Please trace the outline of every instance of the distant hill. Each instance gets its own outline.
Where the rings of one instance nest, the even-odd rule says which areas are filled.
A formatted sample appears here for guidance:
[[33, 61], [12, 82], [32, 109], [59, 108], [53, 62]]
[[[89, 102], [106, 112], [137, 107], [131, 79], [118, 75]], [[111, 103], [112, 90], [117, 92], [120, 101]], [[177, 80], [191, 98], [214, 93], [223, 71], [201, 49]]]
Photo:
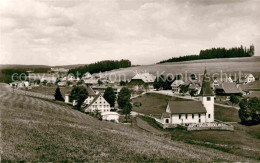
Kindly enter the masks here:
[[177, 57], [175, 57], [165, 60], [159, 62], [159, 64], [169, 62], [177, 62], [188, 61], [204, 59], [224, 58], [228, 58], [245, 57], [250, 57], [254, 56], [255, 51], [254, 49], [254, 45], [250, 45], [250, 47], [249, 48], [243, 47], [242, 45], [239, 47], [234, 47], [229, 49], [223, 48], [214, 48], [203, 50], [202, 49], [198, 55], [189, 55]]
[[0, 64], [0, 69], [18, 69], [16, 68], [22, 69], [26, 69], [41, 68], [62, 68], [60, 67], [64, 68], [71, 69], [78, 67], [88, 65], [86, 64], [81, 64], [65, 65], [54, 66], [42, 65], [26, 65], [10, 64]]
[[26, 96], [13, 94], [6, 91], [5, 85], [0, 85], [1, 141], [1, 161], [6, 162], [15, 162], [19, 161], [34, 162], [86, 162], [90, 161], [97, 162], [198, 162], [229, 161], [250, 161], [250, 159], [245, 158], [210, 148], [194, 145], [184, 143], [180, 141], [174, 141], [163, 136], [158, 136], [139, 129], [134, 128], [129, 125], [119, 124], [108, 122], [100, 121], [90, 116], [70, 108], [62, 103], [52, 102]]
[[[136, 67], [124, 68], [106, 72], [101, 74], [104, 75], [117, 75], [117, 79], [119, 79], [119, 75], [120, 76], [122, 80], [124, 76], [129, 80], [134, 76], [136, 72], [149, 72], [155, 75], [161, 74], [162, 73], [165, 75], [169, 73], [175, 75], [178, 73], [183, 73], [185, 76], [185, 73], [190, 74], [190, 73], [203, 74], [206, 65], [206, 67], [208, 72], [212, 74], [213, 73], [219, 73], [222, 71], [223, 73], [227, 73], [250, 72], [259, 76], [260, 72], [260, 57], [258, 56], [253, 56], [255, 57], [239, 58], [228, 58], [214, 59], [200, 60], [180, 62], [175, 62], [159, 64], [145, 65]], [[113, 80], [116, 77], [112, 76]]]

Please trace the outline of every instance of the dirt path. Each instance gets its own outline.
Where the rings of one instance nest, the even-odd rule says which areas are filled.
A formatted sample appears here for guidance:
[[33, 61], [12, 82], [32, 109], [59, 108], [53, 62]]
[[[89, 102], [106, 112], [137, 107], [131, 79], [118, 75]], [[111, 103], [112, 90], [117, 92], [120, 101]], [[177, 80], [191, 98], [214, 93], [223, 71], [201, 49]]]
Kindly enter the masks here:
[[138, 117], [135, 117], [133, 120], [133, 127], [136, 128], [140, 129], [147, 132], [151, 133], [155, 135], [162, 136], [167, 134], [168, 133], [159, 130], [155, 128], [150, 125], [145, 121]]

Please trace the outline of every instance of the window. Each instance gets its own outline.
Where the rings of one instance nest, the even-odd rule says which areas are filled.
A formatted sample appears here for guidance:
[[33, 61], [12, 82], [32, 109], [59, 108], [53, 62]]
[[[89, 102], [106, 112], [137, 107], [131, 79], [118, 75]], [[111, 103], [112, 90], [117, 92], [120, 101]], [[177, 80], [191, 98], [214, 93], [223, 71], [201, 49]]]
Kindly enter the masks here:
[[179, 114], [179, 119], [181, 119], [181, 114]]
[[186, 120], [188, 117], [187, 113], [185, 116]]
[[201, 114], [199, 114], [199, 119], [201, 116]]
[[207, 101], [210, 101], [212, 99], [209, 97], [207, 97]]
[[169, 123], [169, 119], [167, 119], [166, 118], [165, 123]]
[[212, 117], [210, 116], [212, 115], [208, 114], [208, 118]]
[[192, 119], [194, 119], [194, 114], [192, 114]]

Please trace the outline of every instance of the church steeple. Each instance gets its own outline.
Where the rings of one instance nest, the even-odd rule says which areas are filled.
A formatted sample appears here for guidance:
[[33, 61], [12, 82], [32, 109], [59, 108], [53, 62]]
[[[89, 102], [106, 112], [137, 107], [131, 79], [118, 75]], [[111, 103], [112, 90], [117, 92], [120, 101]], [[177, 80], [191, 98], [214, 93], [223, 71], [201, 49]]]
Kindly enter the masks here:
[[211, 89], [210, 82], [210, 78], [207, 73], [206, 67], [205, 67], [203, 80], [202, 83], [202, 87], [200, 92], [200, 96], [199, 98], [202, 103], [206, 109], [207, 110], [206, 117], [206, 122], [214, 122], [214, 94]]
[[206, 75], [208, 75], [207, 72], [206, 65], [205, 67], [204, 74], [202, 83], [202, 87], [200, 92], [200, 96], [214, 96], [214, 93], [212, 92], [209, 79], [211, 79]]

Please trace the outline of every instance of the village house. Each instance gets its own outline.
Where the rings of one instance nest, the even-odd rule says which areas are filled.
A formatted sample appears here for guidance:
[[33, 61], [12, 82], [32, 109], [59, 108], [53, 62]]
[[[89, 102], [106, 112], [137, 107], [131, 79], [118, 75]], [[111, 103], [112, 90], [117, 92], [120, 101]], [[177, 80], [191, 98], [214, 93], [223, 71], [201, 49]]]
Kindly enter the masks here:
[[[88, 96], [84, 101], [81, 107], [84, 108], [85, 113], [92, 113], [96, 111], [98, 111], [100, 114], [101, 112], [102, 120], [106, 120], [110, 121], [112, 120], [116, 122], [118, 122], [119, 116], [119, 114], [115, 112], [111, 112], [111, 108], [109, 103], [105, 100], [101, 93], [97, 94], [96, 94], [90, 86], [87, 86], [85, 87], [88, 93]], [[76, 105], [76, 101], [70, 101], [69, 96], [69, 94], [66, 94], [65, 97], [65, 103], [69, 103], [73, 105]]]
[[22, 88], [29, 87], [29, 85], [30, 85], [28, 81], [20, 81], [18, 82], [13, 82], [9, 84], [11, 86], [9, 87], [16, 88]]
[[[214, 122], [214, 95], [211, 89], [210, 84], [209, 82], [205, 81], [203, 81], [203, 82], [199, 97], [199, 101], [169, 101], [167, 105], [166, 110], [161, 116], [161, 119], [156, 119], [156, 121], [164, 125], [177, 125], [181, 124], [183, 125], [188, 124], [192, 124], [209, 123]], [[206, 74], [206, 69], [205, 72]]]
[[157, 77], [149, 73], [137, 73], [131, 80], [130, 82], [134, 82], [137, 81], [138, 82], [139, 81], [145, 83], [153, 83], [156, 78]]
[[87, 72], [83, 74], [82, 77], [83, 81], [84, 79], [88, 79], [92, 78], [92, 76], [89, 72]]
[[247, 74], [243, 74], [243, 76], [239, 79], [239, 83], [244, 84], [246, 84], [251, 83], [255, 81], [255, 77], [250, 73], [245, 73]]
[[179, 94], [180, 93], [180, 89], [181, 85], [184, 85], [184, 81], [180, 79], [181, 80], [175, 80], [171, 85], [173, 93]]
[[233, 95], [231, 94], [240, 96], [244, 93], [243, 92], [239, 86], [235, 83], [232, 83], [224, 82], [219, 85], [220, 86], [215, 87], [215, 89], [216, 95], [221, 96], [230, 96]]
[[103, 97], [101, 93], [97, 94], [99, 95], [91, 95], [86, 99], [85, 100], [82, 107], [85, 107], [85, 112], [93, 112], [97, 110], [98, 111], [101, 113], [106, 112], [110, 112], [110, 105]]
[[197, 82], [191, 82], [188, 87], [189, 92], [192, 92], [193, 90], [194, 94], [195, 95], [199, 95], [201, 90], [201, 84], [200, 83], [196, 81]]
[[[97, 93], [95, 94], [102, 93], [102, 95], [105, 91], [107, 87], [110, 87], [108, 86], [92, 86], [93, 91]], [[122, 87], [123, 86], [112, 86], [111, 88], [113, 89], [115, 94], [118, 94], [120, 91]]]

